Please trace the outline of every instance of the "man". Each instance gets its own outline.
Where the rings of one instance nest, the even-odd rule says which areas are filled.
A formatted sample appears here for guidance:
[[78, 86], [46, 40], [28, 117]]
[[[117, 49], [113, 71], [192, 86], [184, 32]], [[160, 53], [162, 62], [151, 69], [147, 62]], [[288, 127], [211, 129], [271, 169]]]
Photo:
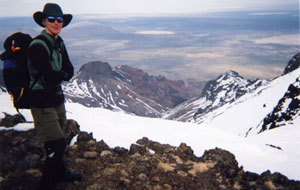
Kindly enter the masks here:
[[80, 180], [82, 177], [80, 173], [72, 172], [66, 169], [63, 159], [66, 145], [66, 142], [63, 130], [66, 124], [66, 113], [64, 103], [64, 95], [61, 86], [61, 81], [67, 81], [73, 76], [74, 70], [62, 39], [59, 35], [63, 27], [67, 26], [70, 22], [72, 18], [72, 15], [63, 13], [59, 5], [51, 3], [49, 3], [44, 6], [43, 12], [38, 11], [33, 14], [33, 17], [36, 23], [45, 28], [41, 33], [39, 38], [34, 39], [30, 45], [28, 53], [28, 67], [30, 75], [30, 85], [32, 88], [30, 104], [36, 132], [44, 142], [44, 146], [46, 151], [46, 158], [40, 183], [40, 189], [55, 189], [57, 181], [69, 181]]

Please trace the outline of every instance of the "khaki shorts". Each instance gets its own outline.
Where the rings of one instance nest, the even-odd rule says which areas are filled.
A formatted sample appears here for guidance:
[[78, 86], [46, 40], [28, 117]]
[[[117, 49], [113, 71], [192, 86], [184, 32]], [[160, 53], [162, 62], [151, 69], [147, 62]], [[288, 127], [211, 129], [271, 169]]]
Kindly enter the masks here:
[[46, 108], [39, 108], [31, 107], [31, 112], [33, 117], [35, 130], [36, 130], [37, 134], [44, 142], [49, 141], [57, 140], [61, 138], [65, 137], [65, 135], [63, 131], [63, 129], [66, 125], [67, 122], [66, 117], [65, 104], [60, 105], [56, 107]]

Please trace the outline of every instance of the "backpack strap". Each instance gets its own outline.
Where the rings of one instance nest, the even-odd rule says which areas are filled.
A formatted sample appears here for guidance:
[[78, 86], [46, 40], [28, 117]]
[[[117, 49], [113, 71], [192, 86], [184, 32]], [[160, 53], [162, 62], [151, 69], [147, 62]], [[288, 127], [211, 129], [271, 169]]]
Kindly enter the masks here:
[[[39, 35], [37, 36], [33, 39], [37, 39], [41, 40], [46, 43], [48, 49], [50, 53], [49, 56], [49, 58], [51, 58], [53, 53], [53, 47], [51, 43], [47, 38], [48, 37], [46, 37], [42, 35]], [[38, 81], [41, 77], [41, 74], [39, 74], [39, 75], [36, 79], [32, 84], [30, 87], [31, 90]]]
[[38, 39], [44, 41], [46, 43], [47, 47], [48, 48], [50, 53], [49, 57], [51, 58], [52, 56], [53, 51], [53, 47], [51, 43], [47, 38], [48, 37], [46, 37], [42, 35], [39, 35], [33, 39]]

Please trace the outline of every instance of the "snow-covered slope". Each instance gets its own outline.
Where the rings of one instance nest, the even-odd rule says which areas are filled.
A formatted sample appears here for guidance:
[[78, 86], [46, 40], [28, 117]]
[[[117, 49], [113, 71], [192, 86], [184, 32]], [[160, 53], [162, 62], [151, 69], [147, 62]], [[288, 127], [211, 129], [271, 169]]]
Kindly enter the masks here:
[[[207, 126], [214, 127], [231, 132], [238, 135], [245, 136], [249, 129], [256, 127], [263, 121], [266, 116], [272, 112], [279, 102], [280, 99], [284, 97], [284, 95], [288, 90], [290, 84], [295, 83], [299, 76], [300, 70], [299, 68], [292, 72], [272, 80], [269, 84], [261, 86], [255, 90], [246, 94], [242, 96], [232, 103], [228, 103], [224, 105], [218, 109], [210, 112], [200, 117], [196, 117], [194, 121], [196, 123], [201, 123]], [[255, 132], [250, 134], [256, 134]]]
[[250, 130], [246, 133], [248, 134], [253, 133], [260, 133], [264, 131], [276, 128], [291, 125], [293, 125], [295, 120], [299, 119], [300, 111], [300, 76], [299, 76], [294, 83], [293, 83], [289, 86], [287, 91], [284, 95], [279, 101], [277, 105], [274, 107], [273, 111], [266, 116], [257, 127], [249, 129]]

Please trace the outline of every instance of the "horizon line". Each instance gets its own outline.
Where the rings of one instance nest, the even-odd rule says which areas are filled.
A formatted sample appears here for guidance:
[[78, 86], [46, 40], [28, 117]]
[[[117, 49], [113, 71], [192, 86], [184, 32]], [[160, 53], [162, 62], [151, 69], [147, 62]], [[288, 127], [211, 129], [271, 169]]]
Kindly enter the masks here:
[[[75, 13], [71, 15], [76, 16], [91, 17], [92, 20], [93, 18], [92, 16], [98, 16], [94, 18], [127, 18], [142, 17], [199, 17], [212, 16], [212, 14], [225, 13], [231, 13], [244, 12], [253, 13], [249, 15], [255, 16], [272, 15], [278, 15], [278, 13], [283, 13], [283, 12], [288, 14], [288, 12], [297, 11], [299, 15], [299, 13], [297, 9], [261, 9], [257, 10], [233, 9], [211, 9], [209, 10], [204, 10], [196, 12], [160, 12], [156, 13], [142, 12], [120, 13], [114, 12], [108, 13], [110, 12], [104, 13]], [[22, 17], [24, 18], [28, 17], [32, 17], [32, 15], [20, 15], [12, 16], [0, 15], [0, 18], [18, 18]], [[266, 14], [263, 13], [268, 13]]]

